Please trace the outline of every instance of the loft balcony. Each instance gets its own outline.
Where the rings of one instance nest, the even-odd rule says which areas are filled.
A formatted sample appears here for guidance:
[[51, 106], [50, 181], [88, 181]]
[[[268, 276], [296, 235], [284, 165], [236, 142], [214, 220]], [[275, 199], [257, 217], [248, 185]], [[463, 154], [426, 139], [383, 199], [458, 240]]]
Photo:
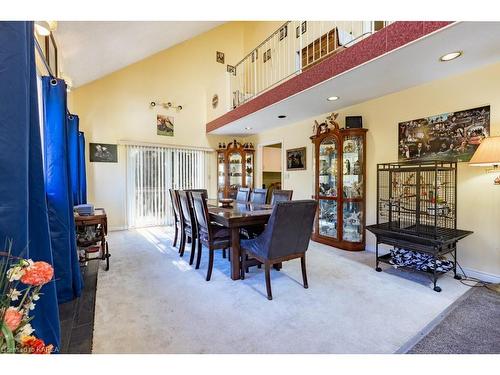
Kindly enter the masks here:
[[[324, 113], [365, 100], [426, 82], [462, 70], [462, 62], [455, 64], [451, 69], [435, 66], [437, 59], [435, 55], [437, 47], [458, 45], [462, 48], [464, 41], [473, 49], [477, 49], [483, 45], [474, 46], [474, 40], [489, 40], [492, 32], [496, 32], [495, 25], [466, 22], [432, 21], [398, 21], [394, 22], [378, 21], [289, 21], [283, 25], [234, 66], [229, 66], [226, 79], [228, 89], [226, 111], [206, 124], [206, 132], [210, 134], [250, 134]], [[345, 93], [338, 102], [326, 104], [326, 100], [318, 101], [334, 94], [340, 87]], [[287, 110], [287, 119], [276, 122], [277, 116], [283, 108]], [[252, 127], [252, 132], [245, 131], [245, 127]], [[419, 60], [423, 60], [423, 64], [414, 64]]]

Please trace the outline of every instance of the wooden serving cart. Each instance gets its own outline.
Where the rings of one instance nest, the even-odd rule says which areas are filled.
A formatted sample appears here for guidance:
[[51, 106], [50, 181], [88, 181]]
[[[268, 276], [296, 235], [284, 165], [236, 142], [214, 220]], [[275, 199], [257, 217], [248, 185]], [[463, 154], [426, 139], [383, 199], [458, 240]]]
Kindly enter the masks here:
[[107, 233], [107, 216], [105, 210], [102, 208], [96, 208], [93, 215], [80, 215], [75, 212], [75, 221], [77, 244], [79, 251], [79, 255], [80, 263], [85, 263], [92, 260], [106, 260], [106, 265], [105, 270], [109, 271], [109, 259], [110, 257], [108, 244], [106, 239]]

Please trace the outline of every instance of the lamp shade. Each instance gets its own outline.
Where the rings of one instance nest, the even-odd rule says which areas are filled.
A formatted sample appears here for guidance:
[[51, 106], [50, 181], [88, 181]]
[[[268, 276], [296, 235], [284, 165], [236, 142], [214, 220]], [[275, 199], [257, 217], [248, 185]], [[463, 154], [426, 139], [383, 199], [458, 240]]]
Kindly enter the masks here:
[[500, 135], [495, 137], [484, 138], [479, 146], [475, 152], [472, 158], [469, 163], [470, 166], [489, 166], [500, 165]]

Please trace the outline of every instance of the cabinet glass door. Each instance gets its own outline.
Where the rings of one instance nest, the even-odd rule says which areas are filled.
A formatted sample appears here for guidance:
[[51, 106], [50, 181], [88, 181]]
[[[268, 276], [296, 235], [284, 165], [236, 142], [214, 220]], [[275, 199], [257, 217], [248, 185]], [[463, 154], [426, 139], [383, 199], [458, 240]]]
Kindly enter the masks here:
[[338, 236], [337, 223], [338, 223], [337, 216], [337, 201], [335, 200], [319, 199], [318, 225], [319, 235], [335, 238], [339, 237]]
[[229, 168], [228, 172], [229, 180], [229, 197], [235, 199], [238, 189], [243, 186], [243, 159], [242, 155], [238, 152], [234, 152], [229, 154]]
[[318, 191], [320, 197], [337, 197], [337, 191], [338, 157], [337, 141], [333, 138], [327, 138], [319, 145], [319, 160]]
[[343, 198], [362, 198], [364, 178], [363, 174], [363, 140], [361, 136], [348, 136], [344, 138], [343, 145]]
[[218, 175], [217, 179], [218, 193], [218, 197], [219, 199], [224, 198], [225, 178], [225, 164], [224, 155], [223, 153], [219, 153], [217, 157], [218, 158], [217, 163], [218, 164], [217, 171]]
[[344, 202], [342, 214], [343, 214], [343, 228], [342, 237], [344, 241], [353, 242], [361, 242], [363, 238], [363, 231], [364, 229], [362, 224], [363, 220], [363, 202]]
[[247, 188], [248, 187], [253, 188], [254, 165], [253, 160], [253, 153], [245, 153], [245, 159], [246, 179], [245, 183]]

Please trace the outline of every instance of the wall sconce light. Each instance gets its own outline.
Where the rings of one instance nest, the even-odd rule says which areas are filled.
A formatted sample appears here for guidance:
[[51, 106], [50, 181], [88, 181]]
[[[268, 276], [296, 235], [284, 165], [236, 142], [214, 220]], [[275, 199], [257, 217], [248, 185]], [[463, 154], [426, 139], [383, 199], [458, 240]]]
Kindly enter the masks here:
[[176, 105], [171, 102], [161, 102], [151, 101], [150, 104], [150, 108], [153, 108], [157, 106], [160, 106], [166, 109], [170, 109], [170, 108], [174, 109], [178, 111], [182, 110], [184, 108], [180, 105]]
[[[470, 167], [471, 166], [493, 167], [486, 170], [489, 172], [496, 172], [500, 173], [500, 136], [496, 136], [494, 137], [490, 137], [483, 139], [481, 143], [475, 152], [472, 158], [469, 163]], [[494, 183], [496, 185], [500, 185], [500, 175], [495, 178]]]

